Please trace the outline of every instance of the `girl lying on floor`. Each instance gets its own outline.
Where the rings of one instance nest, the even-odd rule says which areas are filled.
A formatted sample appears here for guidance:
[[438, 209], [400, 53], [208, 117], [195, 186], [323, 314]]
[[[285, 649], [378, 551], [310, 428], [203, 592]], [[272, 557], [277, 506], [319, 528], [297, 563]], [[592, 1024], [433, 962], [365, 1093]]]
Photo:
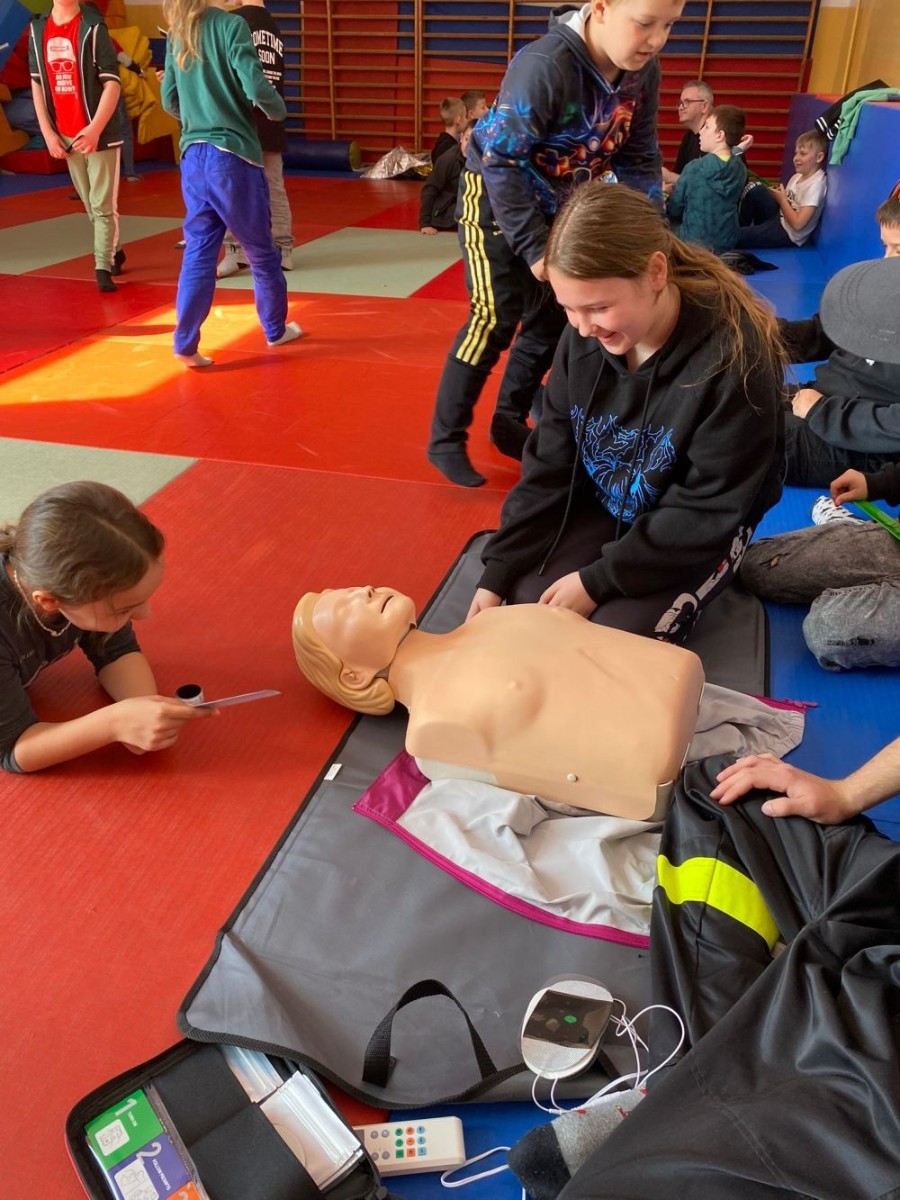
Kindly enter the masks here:
[[[119, 491], [98, 482], [71, 482], [46, 490], [27, 506], [17, 525], [0, 527], [0, 767], [11, 772], [34, 772], [119, 741], [136, 755], [173, 746], [187, 722], [209, 715], [176, 699], [158, 695], [152, 669], [141, 652], [131, 624], [150, 615], [150, 599], [162, 582], [164, 535]], [[76, 718], [59, 722], [42, 721], [33, 709], [26, 692], [42, 670], [77, 646], [84, 652], [113, 703]]]

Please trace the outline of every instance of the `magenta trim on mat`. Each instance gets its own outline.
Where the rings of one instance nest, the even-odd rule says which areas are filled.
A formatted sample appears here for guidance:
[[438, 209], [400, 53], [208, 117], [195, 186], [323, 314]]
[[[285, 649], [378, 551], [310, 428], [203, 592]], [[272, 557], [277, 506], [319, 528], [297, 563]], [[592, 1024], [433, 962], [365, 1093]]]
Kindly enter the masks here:
[[799, 701], [788, 699], [777, 700], [769, 697], [751, 695], [751, 697], [760, 701], [770, 707], [777, 709], [799, 712], [802, 714], [812, 708], [819, 706], [818, 702], [813, 702]]
[[[398, 822], [429, 780], [419, 770], [413, 758], [404, 751], [400, 752], [363, 794], [358, 802], [352, 806], [354, 811], [385, 827], [429, 861], [459, 881], [496, 903], [522, 916], [564, 931], [639, 948], [649, 947], [649, 936], [628, 933], [606, 925], [593, 925], [553, 915], [526, 901], [513, 898], [502, 890], [452, 862], [401, 827]], [[373, 802], [377, 793], [377, 805]]]

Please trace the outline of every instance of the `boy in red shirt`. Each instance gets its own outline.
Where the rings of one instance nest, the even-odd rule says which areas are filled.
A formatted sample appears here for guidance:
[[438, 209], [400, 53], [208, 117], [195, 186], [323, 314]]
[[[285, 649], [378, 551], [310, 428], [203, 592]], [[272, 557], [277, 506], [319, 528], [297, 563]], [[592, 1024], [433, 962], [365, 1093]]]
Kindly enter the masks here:
[[52, 158], [66, 158], [70, 176], [94, 227], [94, 250], [97, 285], [101, 293], [117, 290], [110, 276], [117, 266], [118, 212], [119, 148], [122, 142], [116, 110], [120, 94], [117, 56], [100, 12], [90, 4], [82, 8], [77, 0], [54, 0], [51, 12], [32, 21], [29, 55], [33, 95], [40, 128]]

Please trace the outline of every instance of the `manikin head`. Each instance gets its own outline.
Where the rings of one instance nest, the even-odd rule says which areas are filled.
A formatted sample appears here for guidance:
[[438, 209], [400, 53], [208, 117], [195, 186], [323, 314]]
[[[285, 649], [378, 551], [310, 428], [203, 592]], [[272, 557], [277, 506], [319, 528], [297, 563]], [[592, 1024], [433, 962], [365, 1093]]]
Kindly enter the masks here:
[[363, 713], [382, 715], [391, 711], [396, 699], [385, 675], [401, 642], [415, 625], [415, 607], [411, 599], [391, 588], [363, 586], [308, 593], [302, 597], [295, 610], [293, 622], [293, 643], [298, 666], [307, 678], [321, 691], [344, 706]]

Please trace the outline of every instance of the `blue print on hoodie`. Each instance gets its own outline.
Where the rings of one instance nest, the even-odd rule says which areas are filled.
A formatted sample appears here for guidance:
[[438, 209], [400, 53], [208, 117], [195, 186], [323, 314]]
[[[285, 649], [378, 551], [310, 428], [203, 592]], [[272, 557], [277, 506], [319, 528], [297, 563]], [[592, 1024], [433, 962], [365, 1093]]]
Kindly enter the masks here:
[[[647, 481], [650, 473], [669, 470], [676, 458], [672, 437], [673, 429], [645, 427], [638, 429], [622, 428], [615, 414], [589, 418], [582, 445], [582, 462], [596, 486], [602, 504], [612, 516], [631, 524], [638, 515], [656, 506], [660, 491]], [[571, 413], [577, 437], [584, 418], [581, 408], [573, 407]]]

